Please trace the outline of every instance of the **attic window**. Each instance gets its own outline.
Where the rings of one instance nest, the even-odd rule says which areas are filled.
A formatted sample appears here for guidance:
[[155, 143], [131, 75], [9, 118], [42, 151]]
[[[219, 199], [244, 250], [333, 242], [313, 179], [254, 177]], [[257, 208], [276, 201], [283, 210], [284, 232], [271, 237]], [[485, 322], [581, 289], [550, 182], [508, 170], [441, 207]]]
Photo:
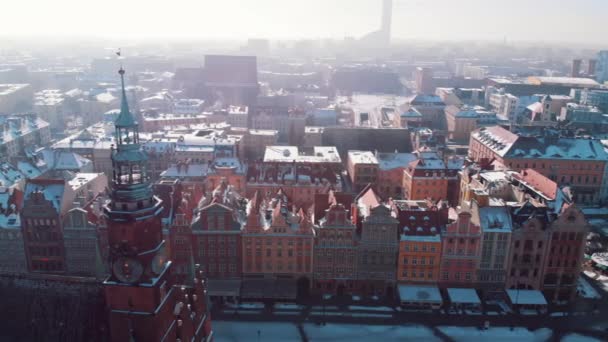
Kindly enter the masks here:
[[570, 215], [567, 217], [568, 221], [572, 222], [576, 220], [576, 217], [574, 215]]

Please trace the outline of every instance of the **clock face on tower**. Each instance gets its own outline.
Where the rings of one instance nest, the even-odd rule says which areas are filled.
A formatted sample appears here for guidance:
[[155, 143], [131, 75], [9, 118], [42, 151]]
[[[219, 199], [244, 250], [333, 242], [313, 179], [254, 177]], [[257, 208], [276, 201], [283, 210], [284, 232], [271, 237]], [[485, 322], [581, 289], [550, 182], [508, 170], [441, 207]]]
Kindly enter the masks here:
[[126, 283], [136, 283], [140, 279], [143, 274], [143, 267], [140, 262], [135, 259], [126, 257], [120, 257], [113, 262], [112, 269], [113, 273], [119, 281]]
[[159, 250], [153, 259], [151, 265], [151, 269], [154, 275], [158, 276], [159, 275], [160, 275], [165, 268], [166, 263], [168, 259], [166, 252], [165, 246], [163, 245]]

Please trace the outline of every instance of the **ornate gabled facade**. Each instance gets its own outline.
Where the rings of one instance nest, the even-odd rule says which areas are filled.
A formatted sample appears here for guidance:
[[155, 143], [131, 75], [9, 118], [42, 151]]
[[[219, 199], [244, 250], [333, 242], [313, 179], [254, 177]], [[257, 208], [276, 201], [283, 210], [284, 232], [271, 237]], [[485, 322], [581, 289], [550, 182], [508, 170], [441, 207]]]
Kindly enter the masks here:
[[32, 272], [66, 274], [64, 241], [63, 237], [62, 210], [64, 200], [65, 180], [37, 179], [27, 183], [21, 215], [22, 231], [28, 270]]
[[314, 264], [313, 268], [314, 274], [314, 288], [315, 292], [336, 294], [339, 296], [353, 291], [356, 283], [356, 246], [357, 240], [356, 229], [350, 218], [349, 211], [341, 204], [333, 202], [325, 212], [323, 217], [315, 227]]
[[122, 95], [121, 111], [115, 122], [117, 147], [112, 150], [112, 163], [113, 169], [110, 200], [103, 208], [107, 228], [108, 242], [110, 250], [110, 275], [103, 283], [106, 302], [109, 312], [110, 334], [112, 341], [180, 341], [186, 340], [205, 341], [210, 339], [211, 332], [202, 273], [193, 274], [194, 287], [188, 288], [175, 284], [171, 272], [171, 262], [168, 258], [166, 242], [163, 238], [161, 216], [163, 209], [163, 202], [153, 194], [147, 167], [147, 155], [140, 146], [138, 124], [128, 107], [124, 84], [124, 71], [121, 67]]
[[243, 242], [243, 297], [255, 296], [260, 287], [264, 286], [268, 289], [279, 287], [278, 283], [283, 282], [283, 288], [276, 293], [268, 292], [270, 298], [293, 298], [297, 296], [307, 296], [310, 287], [312, 274], [314, 233], [313, 225], [308, 216], [302, 209], [296, 212], [283, 192], [280, 190], [272, 196], [262, 198], [259, 193], [255, 193], [250, 203], [247, 224], [242, 236]]
[[75, 207], [69, 211], [64, 219], [63, 230], [65, 254], [67, 273], [71, 275], [93, 277], [100, 279], [107, 277], [107, 267], [101, 251], [99, 242], [100, 238], [96, 223], [89, 220], [89, 214], [85, 208], [79, 207]]
[[441, 202], [395, 200], [390, 202], [398, 220], [400, 229], [399, 246], [399, 253], [397, 263], [397, 278], [400, 283], [438, 283], [439, 275], [441, 260], [441, 238], [440, 233], [448, 220], [448, 210], [447, 203]]
[[211, 193], [207, 193], [201, 200], [196, 210], [192, 225], [192, 239], [195, 262], [200, 264], [210, 279], [239, 279], [242, 274], [242, 252], [241, 234], [246, 222], [246, 214], [247, 200], [239, 195], [233, 187], [223, 180]]
[[479, 264], [481, 249], [481, 240], [482, 234], [480, 225], [476, 221], [472, 219], [472, 209], [468, 206], [463, 206], [458, 212], [455, 220], [447, 225], [442, 233], [442, 261], [440, 273], [440, 281], [443, 285], [450, 286], [454, 286], [473, 287], [477, 279], [477, 271]]
[[511, 207], [511, 212], [513, 229], [507, 261], [507, 276], [505, 288], [510, 289], [533, 289], [538, 290], [542, 288], [542, 271], [544, 267], [545, 259], [547, 248], [547, 241], [549, 237], [549, 228], [551, 220], [550, 214], [547, 208], [533, 200], [529, 200], [516, 207]]
[[476, 201], [472, 201], [471, 205], [473, 214], [472, 220], [480, 226], [482, 232], [481, 251], [479, 265], [477, 272], [477, 287], [483, 289], [490, 291], [504, 290], [507, 274], [508, 253], [512, 231], [512, 222], [510, 212], [508, 206], [492, 206], [480, 207]]
[[589, 231], [589, 225], [584, 216], [581, 210], [574, 205], [565, 205], [556, 220], [551, 224], [550, 239], [546, 240], [548, 247], [546, 263], [542, 275], [542, 289], [545, 296], [549, 301], [568, 301], [574, 299], [577, 293], [577, 280], [581, 272], [584, 252], [586, 241], [586, 237]]
[[360, 228], [357, 249], [357, 288], [360, 293], [365, 294], [392, 297], [395, 290], [397, 257], [399, 244], [397, 238], [399, 221], [394, 217], [390, 208], [381, 202], [379, 197], [374, 191], [372, 187], [368, 186], [363, 191], [355, 200], [353, 210], [359, 217], [357, 224]]

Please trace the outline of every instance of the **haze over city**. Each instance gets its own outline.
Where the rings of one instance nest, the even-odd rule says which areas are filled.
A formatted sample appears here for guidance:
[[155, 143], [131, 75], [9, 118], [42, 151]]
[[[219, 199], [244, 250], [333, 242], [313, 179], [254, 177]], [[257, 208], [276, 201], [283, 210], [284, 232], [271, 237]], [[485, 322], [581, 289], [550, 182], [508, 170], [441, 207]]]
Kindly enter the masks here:
[[[276, 0], [243, 1], [235, 0], [213, 1], [177, 0], [172, 2], [136, 0], [132, 1], [110, 0], [96, 3], [74, 0], [41, 1], [25, 0], [4, 3], [0, 31], [2, 36], [80, 36], [110, 38], [235, 39], [257, 38], [281, 39], [357, 37], [377, 27], [381, 8], [378, 0], [331, 0], [284, 1]], [[394, 0], [393, 37], [397, 39], [436, 40], [492, 40], [570, 42], [592, 45], [603, 43], [608, 33], [603, 16], [608, 10], [608, 2], [600, 0], [559, 1], [551, 0], [512, 0], [508, 1], [490, 0]]]
[[0, 341], [155, 342], [439, 341], [608, 342], [608, 50], [607, 1], [495, 0], [198, 0], [6, 1], [0, 4]]

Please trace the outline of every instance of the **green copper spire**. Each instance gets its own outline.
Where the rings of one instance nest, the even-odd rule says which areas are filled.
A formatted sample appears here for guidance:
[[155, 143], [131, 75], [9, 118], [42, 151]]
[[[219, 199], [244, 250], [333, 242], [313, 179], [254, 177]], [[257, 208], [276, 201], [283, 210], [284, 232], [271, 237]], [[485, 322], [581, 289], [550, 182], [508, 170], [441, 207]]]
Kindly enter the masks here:
[[124, 77], [125, 71], [121, 66], [119, 72], [121, 79], [121, 94], [122, 96], [120, 113], [118, 117], [115, 122], [115, 127], [133, 127], [139, 125], [131, 113], [129, 109], [126, 93], [125, 86]]
[[111, 158], [113, 166], [112, 189], [112, 199], [118, 202], [135, 202], [152, 199], [152, 192], [150, 184], [150, 179], [147, 172], [147, 163], [148, 157], [146, 152], [140, 146], [138, 123], [129, 110], [126, 94], [124, 80], [124, 70], [121, 66], [119, 73], [121, 77], [122, 95], [121, 111], [115, 122], [115, 128], [116, 148], [112, 150]]

